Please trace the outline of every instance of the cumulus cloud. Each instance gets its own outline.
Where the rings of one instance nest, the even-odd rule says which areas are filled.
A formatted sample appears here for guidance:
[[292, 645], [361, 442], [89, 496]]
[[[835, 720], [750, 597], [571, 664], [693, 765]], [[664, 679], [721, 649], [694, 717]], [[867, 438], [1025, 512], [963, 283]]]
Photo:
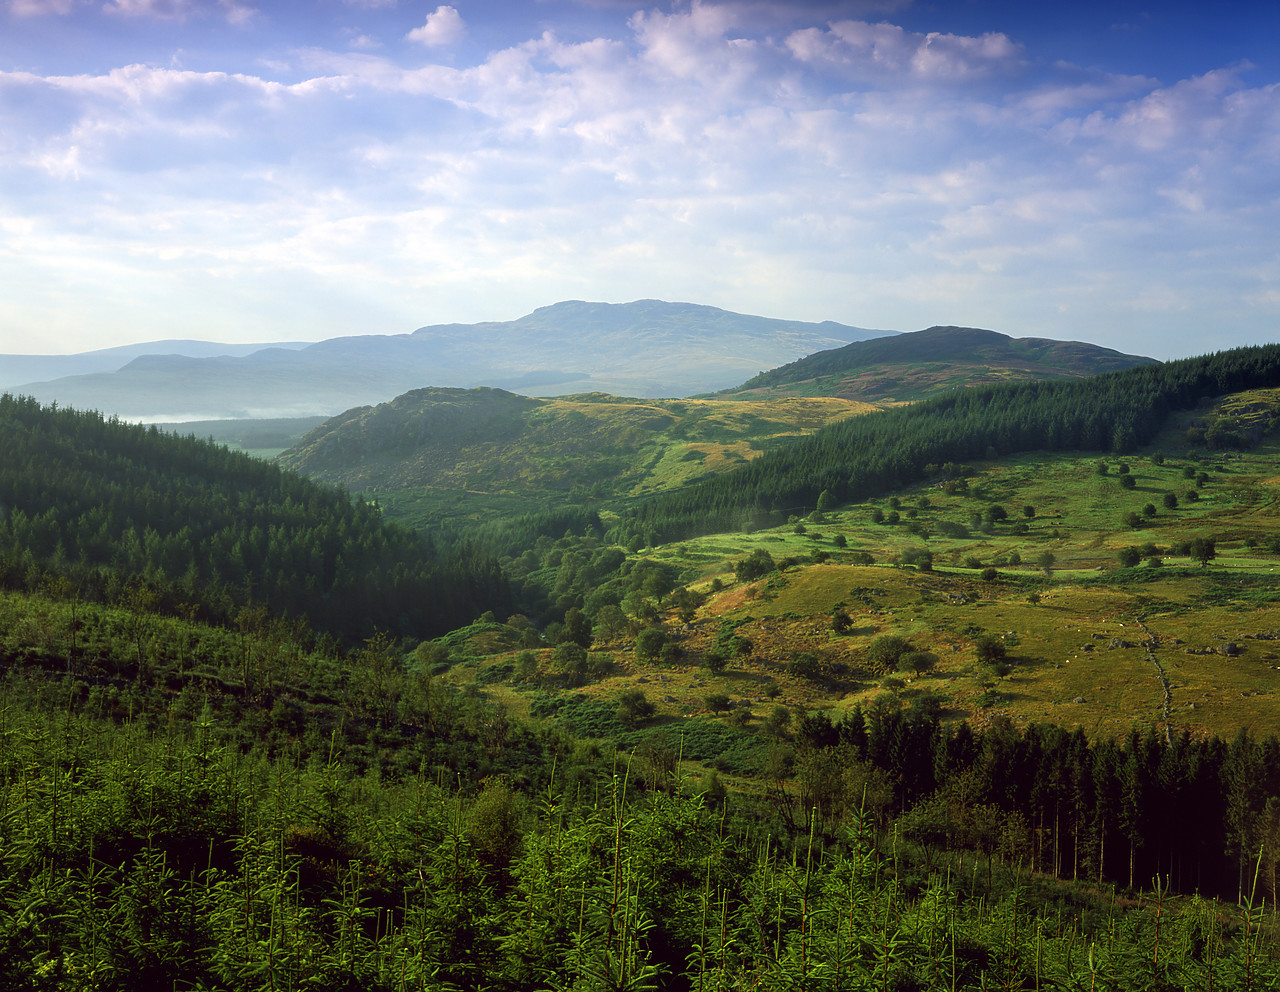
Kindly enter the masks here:
[[[635, 13], [615, 31], [568, 39], [548, 30], [461, 65], [402, 65], [390, 54], [299, 46], [257, 73], [195, 72], [138, 64], [94, 74], [55, 76], [1, 72], [0, 210], [29, 250], [19, 268], [54, 301], [64, 278], [104, 292], [130, 267], [151, 278], [157, 314], [192, 309], [180, 301], [187, 282], [249, 299], [263, 313], [285, 313], [268, 299], [276, 283], [345, 315], [377, 296], [380, 319], [420, 325], [424, 298], [478, 320], [496, 292], [517, 312], [559, 298], [679, 297], [775, 314], [909, 328], [940, 322], [985, 324], [1012, 333], [1082, 336], [1081, 325], [1121, 309], [1134, 323], [1128, 350], [1149, 352], [1147, 317], [1193, 321], [1208, 305], [1276, 311], [1273, 271], [1233, 278], [1246, 247], [1273, 243], [1280, 207], [1280, 88], [1250, 84], [1245, 67], [1230, 67], [1162, 86], [1144, 77], [1038, 63], [1014, 38], [912, 32], [888, 23], [850, 19], [771, 32], [758, 27], [768, 4], [701, 4]], [[440, 5], [409, 38], [428, 46], [454, 43], [466, 29], [456, 9]], [[113, 0], [137, 16], [190, 16], [196, 7], [175, 0]], [[361, 27], [345, 35], [351, 48], [372, 47]], [[19, 266], [14, 242], [0, 256]]]
[[431, 47], [445, 46], [457, 43], [465, 36], [466, 27], [462, 17], [454, 6], [442, 5], [428, 15], [424, 24], [408, 33], [407, 39]]
[[916, 34], [893, 24], [846, 20], [832, 23], [826, 28], [809, 27], [792, 33], [786, 40], [787, 46], [798, 61], [842, 74], [871, 80], [905, 76], [938, 81], [974, 79], [1018, 69], [1023, 59], [1023, 49], [1002, 33], [988, 33], [975, 37], [933, 32]]

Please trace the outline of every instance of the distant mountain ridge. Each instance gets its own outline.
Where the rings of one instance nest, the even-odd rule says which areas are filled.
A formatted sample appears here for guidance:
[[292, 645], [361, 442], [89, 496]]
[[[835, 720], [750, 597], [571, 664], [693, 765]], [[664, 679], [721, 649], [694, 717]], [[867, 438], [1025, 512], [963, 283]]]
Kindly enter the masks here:
[[168, 339], [63, 355], [40, 355], [12, 354], [0, 355], [0, 389], [7, 389], [24, 384], [73, 376], [115, 372], [142, 356], [175, 355], [193, 358], [205, 358], [223, 356], [245, 356], [268, 348], [301, 349], [310, 342], [284, 342], [233, 344], [187, 339]]
[[1157, 362], [1151, 358], [1129, 355], [1089, 343], [1035, 338], [1014, 338], [994, 331], [970, 327], [936, 326], [924, 330], [850, 344], [811, 355], [753, 377], [731, 393], [771, 393], [839, 396], [866, 402], [917, 401], [953, 388], [1028, 379], [1062, 379], [1087, 377]]
[[23, 384], [16, 390], [40, 399], [140, 420], [168, 421], [332, 415], [357, 406], [376, 404], [417, 388], [493, 386], [545, 396], [592, 391], [644, 397], [689, 395], [727, 388], [757, 370], [771, 368], [802, 355], [894, 332], [853, 327], [829, 321], [817, 323], [744, 315], [704, 305], [643, 300], [622, 304], [569, 301], [544, 307], [514, 321], [423, 326], [409, 334], [338, 337], [296, 349], [272, 347], [233, 357], [141, 356], [119, 370]]

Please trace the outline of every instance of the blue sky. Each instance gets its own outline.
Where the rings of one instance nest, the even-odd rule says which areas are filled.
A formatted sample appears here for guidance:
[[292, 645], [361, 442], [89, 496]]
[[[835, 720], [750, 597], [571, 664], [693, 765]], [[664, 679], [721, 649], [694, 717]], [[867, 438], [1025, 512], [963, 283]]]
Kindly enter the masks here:
[[1147, 2], [683, 2], [644, 6], [612, 0], [420, 3], [403, 0], [0, 0], [0, 353], [62, 353], [176, 336], [231, 341], [313, 340], [345, 334], [405, 332], [427, 323], [511, 319], [557, 300], [676, 299], [750, 313], [909, 331], [941, 323], [981, 326], [1012, 335], [1082, 340], [1167, 359], [1280, 337], [1280, 4]]

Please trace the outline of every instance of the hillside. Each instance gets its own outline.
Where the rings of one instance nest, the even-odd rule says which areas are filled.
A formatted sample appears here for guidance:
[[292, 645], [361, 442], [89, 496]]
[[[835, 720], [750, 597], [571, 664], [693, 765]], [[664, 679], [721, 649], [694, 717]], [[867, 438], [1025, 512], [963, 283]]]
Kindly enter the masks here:
[[73, 597], [108, 602], [136, 600], [229, 623], [258, 607], [309, 621], [313, 628], [350, 642], [380, 630], [419, 636], [438, 633], [468, 621], [482, 610], [509, 608], [509, 591], [494, 562], [481, 556], [449, 561], [427, 538], [384, 520], [377, 509], [280, 467], [190, 436], [181, 437], [89, 413], [42, 406], [32, 399], [0, 394], [0, 584], [20, 588], [65, 588]]
[[1225, 394], [1280, 385], [1280, 345], [1261, 345], [1160, 364], [1147, 364], [1095, 377], [1050, 381], [1026, 381], [951, 391], [927, 400], [840, 422], [757, 459], [731, 475], [714, 478], [679, 492], [662, 494], [634, 508], [630, 516], [630, 528], [670, 542], [696, 534], [736, 528], [770, 513], [806, 513], [824, 500], [839, 503], [868, 498], [929, 477], [942, 467], [977, 458], [992, 459], [1027, 451], [1103, 450], [1124, 454], [1149, 441], [1173, 415]]
[[[600, 573], [615, 536], [541, 541], [507, 567], [553, 586], [565, 622], [546, 625], [546, 643], [527, 637], [519, 624], [480, 624], [440, 641], [450, 683], [488, 694], [513, 714], [553, 720], [574, 733], [620, 743], [641, 756], [675, 738], [697, 775], [712, 769], [757, 790], [794, 788], [818, 804], [849, 798], [915, 808], [900, 829], [942, 844], [972, 829], [975, 802], [1021, 811], [1018, 830], [1046, 839], [1037, 857], [1070, 878], [1086, 862], [1121, 884], [1172, 872], [1173, 884], [1235, 890], [1237, 868], [1252, 865], [1265, 829], [1264, 809], [1280, 810], [1269, 757], [1245, 787], [1232, 754], [1255, 747], [1274, 755], [1280, 674], [1280, 387], [1232, 395], [1172, 417], [1144, 448], [1121, 457], [1094, 452], [1039, 453], [954, 465], [922, 483], [764, 528], [716, 533], [633, 552], [612, 581]], [[1201, 436], [1225, 419], [1255, 435], [1256, 445], [1205, 452]], [[842, 777], [858, 755], [871, 755], [892, 781]], [[1137, 778], [1144, 791], [1129, 800], [1129, 828], [1116, 823], [1117, 799]], [[1002, 757], [977, 759], [969, 734], [1003, 744]], [[1182, 872], [1196, 858], [1214, 861], [1217, 883]], [[1248, 832], [1244, 841], [1225, 833], [1228, 804]], [[642, 700], [653, 708], [637, 729], [627, 721]], [[859, 751], [863, 733], [882, 740]]]
[[469, 387], [482, 385], [548, 395], [595, 390], [635, 396], [681, 396], [724, 388], [755, 372], [822, 349], [888, 333], [827, 322], [815, 323], [750, 316], [693, 304], [645, 300], [624, 304], [561, 302], [512, 321], [424, 326], [409, 334], [344, 336], [299, 348], [267, 348], [250, 355], [196, 358], [163, 354], [140, 356], [117, 371], [22, 384], [20, 391], [37, 399], [152, 422], [330, 416], [352, 407], [379, 403], [409, 390], [430, 386]]
[[417, 389], [375, 407], [360, 407], [328, 420], [278, 457], [281, 464], [316, 479], [371, 493], [413, 489], [442, 489], [457, 493], [629, 497], [680, 487], [747, 463], [764, 452], [841, 419], [873, 410], [872, 406], [839, 399], [786, 399], [726, 403], [701, 400], [639, 400], [592, 394], [540, 400], [496, 389]]
[[1032, 338], [1017, 339], [989, 330], [946, 326], [850, 344], [814, 354], [756, 376], [728, 393], [732, 395], [825, 395], [878, 403], [918, 401], [957, 388], [1025, 380], [1083, 378], [1154, 362], [1150, 359], [1127, 355], [1091, 344]]

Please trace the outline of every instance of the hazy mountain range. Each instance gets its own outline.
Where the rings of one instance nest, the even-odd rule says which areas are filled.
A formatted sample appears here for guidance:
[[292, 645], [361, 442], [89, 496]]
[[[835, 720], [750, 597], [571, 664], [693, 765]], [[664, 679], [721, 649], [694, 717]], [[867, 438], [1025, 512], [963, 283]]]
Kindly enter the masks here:
[[268, 348], [299, 349], [307, 346], [309, 342], [293, 342], [230, 344], [195, 340], [175, 339], [133, 344], [67, 355], [0, 355], [0, 389], [12, 390], [23, 385], [68, 377], [115, 372], [141, 356], [166, 355], [200, 358], [245, 356]]
[[[639, 397], [684, 396], [730, 388], [759, 372], [820, 351], [897, 332], [854, 327], [829, 321], [816, 323], [743, 315], [703, 305], [646, 300], [621, 305], [572, 301], [554, 304], [512, 321], [424, 326], [409, 334], [340, 337], [309, 345], [231, 346], [192, 342], [169, 342], [63, 357], [8, 356], [0, 387], [76, 408], [95, 409], [127, 419], [154, 421], [322, 416], [388, 400], [409, 390], [429, 386], [493, 386], [531, 395], [550, 396], [592, 391]], [[62, 377], [21, 381], [14, 373], [25, 368]]]

